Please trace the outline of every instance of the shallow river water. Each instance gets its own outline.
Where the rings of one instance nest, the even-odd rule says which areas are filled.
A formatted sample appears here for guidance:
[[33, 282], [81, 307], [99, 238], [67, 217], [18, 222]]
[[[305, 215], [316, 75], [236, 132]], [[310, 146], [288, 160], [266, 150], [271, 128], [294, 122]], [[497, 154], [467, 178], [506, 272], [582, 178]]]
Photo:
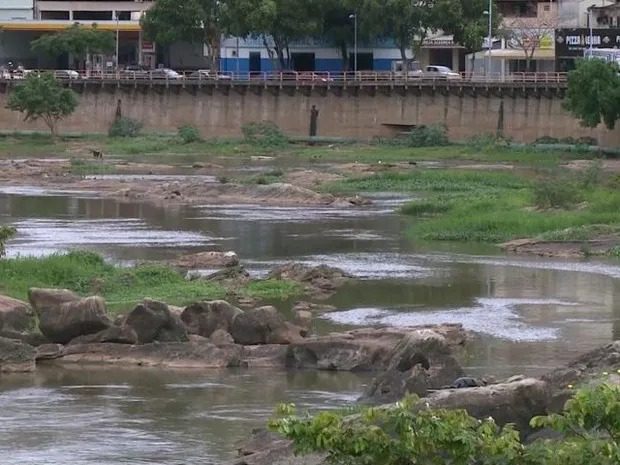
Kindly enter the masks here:
[[[614, 338], [620, 338], [620, 263], [507, 257], [491, 246], [417, 243], [406, 237], [407, 220], [393, 211], [404, 198], [388, 194], [377, 196], [374, 206], [360, 209], [280, 208], [235, 205], [162, 208], [150, 205], [105, 199], [78, 192], [52, 192], [34, 188], [0, 189], [0, 223], [15, 223], [20, 233], [9, 245], [9, 255], [40, 255], [76, 248], [91, 248], [120, 263], [165, 258], [215, 245], [237, 252], [252, 274], [260, 276], [276, 264], [287, 260], [335, 265], [359, 277], [326, 302], [338, 309], [316, 320], [317, 332], [371, 325], [407, 325], [458, 321], [481, 336], [470, 345], [462, 361], [470, 374], [512, 375], [517, 373], [538, 374]], [[293, 401], [312, 410], [353, 403], [369, 380], [369, 376], [339, 373], [218, 371], [197, 373], [154, 370], [106, 370], [82, 368], [70, 370], [43, 369], [32, 375], [2, 376], [0, 389], [0, 464], [157, 464], [214, 463], [233, 456], [237, 441], [265, 422], [278, 402]], [[286, 310], [290, 302], [280, 304]]]

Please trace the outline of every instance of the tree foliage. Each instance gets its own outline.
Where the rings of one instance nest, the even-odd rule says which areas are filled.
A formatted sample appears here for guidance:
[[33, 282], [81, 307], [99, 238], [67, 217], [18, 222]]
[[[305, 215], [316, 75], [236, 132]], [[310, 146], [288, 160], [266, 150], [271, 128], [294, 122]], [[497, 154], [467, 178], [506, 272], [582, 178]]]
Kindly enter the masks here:
[[16, 229], [10, 226], [0, 226], [0, 259], [4, 256], [6, 251], [5, 248], [6, 241], [12, 237], [16, 234]]
[[576, 69], [570, 72], [568, 76], [568, 87], [564, 103], [565, 107], [581, 120], [582, 125], [593, 128], [603, 122], [609, 130], [614, 128], [616, 122], [620, 116], [620, 79], [618, 66], [598, 59], [591, 59], [578, 62]]
[[40, 75], [30, 74], [23, 83], [16, 87], [10, 94], [7, 106], [10, 110], [17, 111], [24, 113], [24, 121], [33, 121], [42, 119], [51, 131], [52, 136], [56, 135], [58, 122], [75, 111], [78, 103], [76, 95], [72, 90], [62, 87], [49, 72]]
[[295, 415], [294, 406], [281, 406], [280, 416], [269, 424], [272, 428], [295, 442], [297, 454], [319, 451], [326, 453], [330, 463], [341, 465], [427, 465], [610, 465], [620, 463], [620, 387], [602, 384], [579, 392], [567, 403], [562, 414], [533, 418], [532, 425], [536, 427], [549, 427], [562, 435], [559, 439], [523, 444], [517, 431], [510, 425], [499, 427], [492, 419], [478, 420], [461, 410], [430, 409], [415, 399], [407, 399], [392, 406], [366, 409], [349, 416], [331, 412], [323, 412], [314, 417]]
[[103, 31], [98, 29], [95, 23], [89, 28], [75, 24], [62, 31], [51, 34], [45, 34], [31, 42], [31, 47], [33, 51], [40, 52], [52, 57], [58, 57], [64, 54], [69, 54], [79, 60], [85, 60], [89, 54], [100, 54], [112, 52], [115, 47], [115, 35], [110, 31]]
[[206, 44], [211, 62], [212, 69], [217, 69], [220, 51], [220, 39], [224, 25], [222, 19], [222, 2], [215, 0], [157, 0], [152, 8], [148, 10], [142, 18], [141, 23], [146, 37], [163, 45], [168, 45], [178, 41], [184, 41], [194, 44]]

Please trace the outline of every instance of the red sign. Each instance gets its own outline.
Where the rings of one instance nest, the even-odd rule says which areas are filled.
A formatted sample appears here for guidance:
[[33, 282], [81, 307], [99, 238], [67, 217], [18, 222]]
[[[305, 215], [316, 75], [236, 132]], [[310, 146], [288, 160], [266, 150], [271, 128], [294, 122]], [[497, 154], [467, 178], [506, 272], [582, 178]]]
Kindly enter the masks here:
[[155, 53], [155, 43], [151, 41], [142, 41], [142, 52], [145, 53]]

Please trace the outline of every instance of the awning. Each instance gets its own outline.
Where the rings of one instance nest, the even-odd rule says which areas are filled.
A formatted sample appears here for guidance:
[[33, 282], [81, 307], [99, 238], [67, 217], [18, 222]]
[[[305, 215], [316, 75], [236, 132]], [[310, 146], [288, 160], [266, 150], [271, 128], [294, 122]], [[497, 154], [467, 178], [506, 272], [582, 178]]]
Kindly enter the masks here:
[[68, 21], [51, 21], [47, 20], [35, 21], [21, 21], [0, 21], [0, 30], [5, 31], [58, 31], [66, 29], [77, 23], [82, 26], [90, 28], [94, 23], [101, 30], [128, 32], [137, 32], [141, 31], [141, 27], [138, 21], [105, 21], [92, 22]]
[[[518, 49], [511, 49], [505, 48], [503, 49], [492, 49], [490, 52], [492, 58], [520, 60], [525, 60], [525, 51]], [[536, 49], [532, 57], [533, 60], [555, 60], [555, 53], [554, 49]], [[489, 51], [483, 50], [475, 53], [475, 58], [483, 58], [488, 56]]]

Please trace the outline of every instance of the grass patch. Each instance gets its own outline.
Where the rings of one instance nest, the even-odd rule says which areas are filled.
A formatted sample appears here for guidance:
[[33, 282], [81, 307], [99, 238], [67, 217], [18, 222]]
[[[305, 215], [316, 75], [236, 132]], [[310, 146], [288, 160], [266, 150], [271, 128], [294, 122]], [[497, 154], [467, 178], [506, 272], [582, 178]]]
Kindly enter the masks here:
[[[198, 300], [224, 298], [228, 290], [218, 284], [199, 280], [188, 281], [180, 274], [167, 266], [159, 265], [143, 265], [126, 268], [119, 267], [106, 263], [101, 256], [90, 252], [72, 252], [65, 255], [58, 254], [43, 258], [21, 258], [0, 260], [0, 274], [3, 278], [0, 284], [0, 293], [26, 300], [29, 287], [66, 288], [85, 296], [96, 294], [105, 298], [111, 313], [119, 313], [130, 309], [146, 297], [162, 301], [174, 305], [185, 305]], [[301, 289], [286, 281], [264, 281], [252, 283], [240, 291], [256, 298], [287, 298], [301, 293]]]
[[620, 225], [590, 224], [580, 226], [567, 228], [565, 229], [547, 232], [537, 236], [537, 239], [548, 241], [582, 241], [591, 240], [601, 236], [605, 236], [616, 235], [620, 233]]
[[78, 158], [71, 158], [70, 163], [70, 173], [74, 175], [82, 177], [92, 175], [111, 174], [115, 172], [114, 167], [101, 161], [99, 162], [94, 161], [90, 161]]

